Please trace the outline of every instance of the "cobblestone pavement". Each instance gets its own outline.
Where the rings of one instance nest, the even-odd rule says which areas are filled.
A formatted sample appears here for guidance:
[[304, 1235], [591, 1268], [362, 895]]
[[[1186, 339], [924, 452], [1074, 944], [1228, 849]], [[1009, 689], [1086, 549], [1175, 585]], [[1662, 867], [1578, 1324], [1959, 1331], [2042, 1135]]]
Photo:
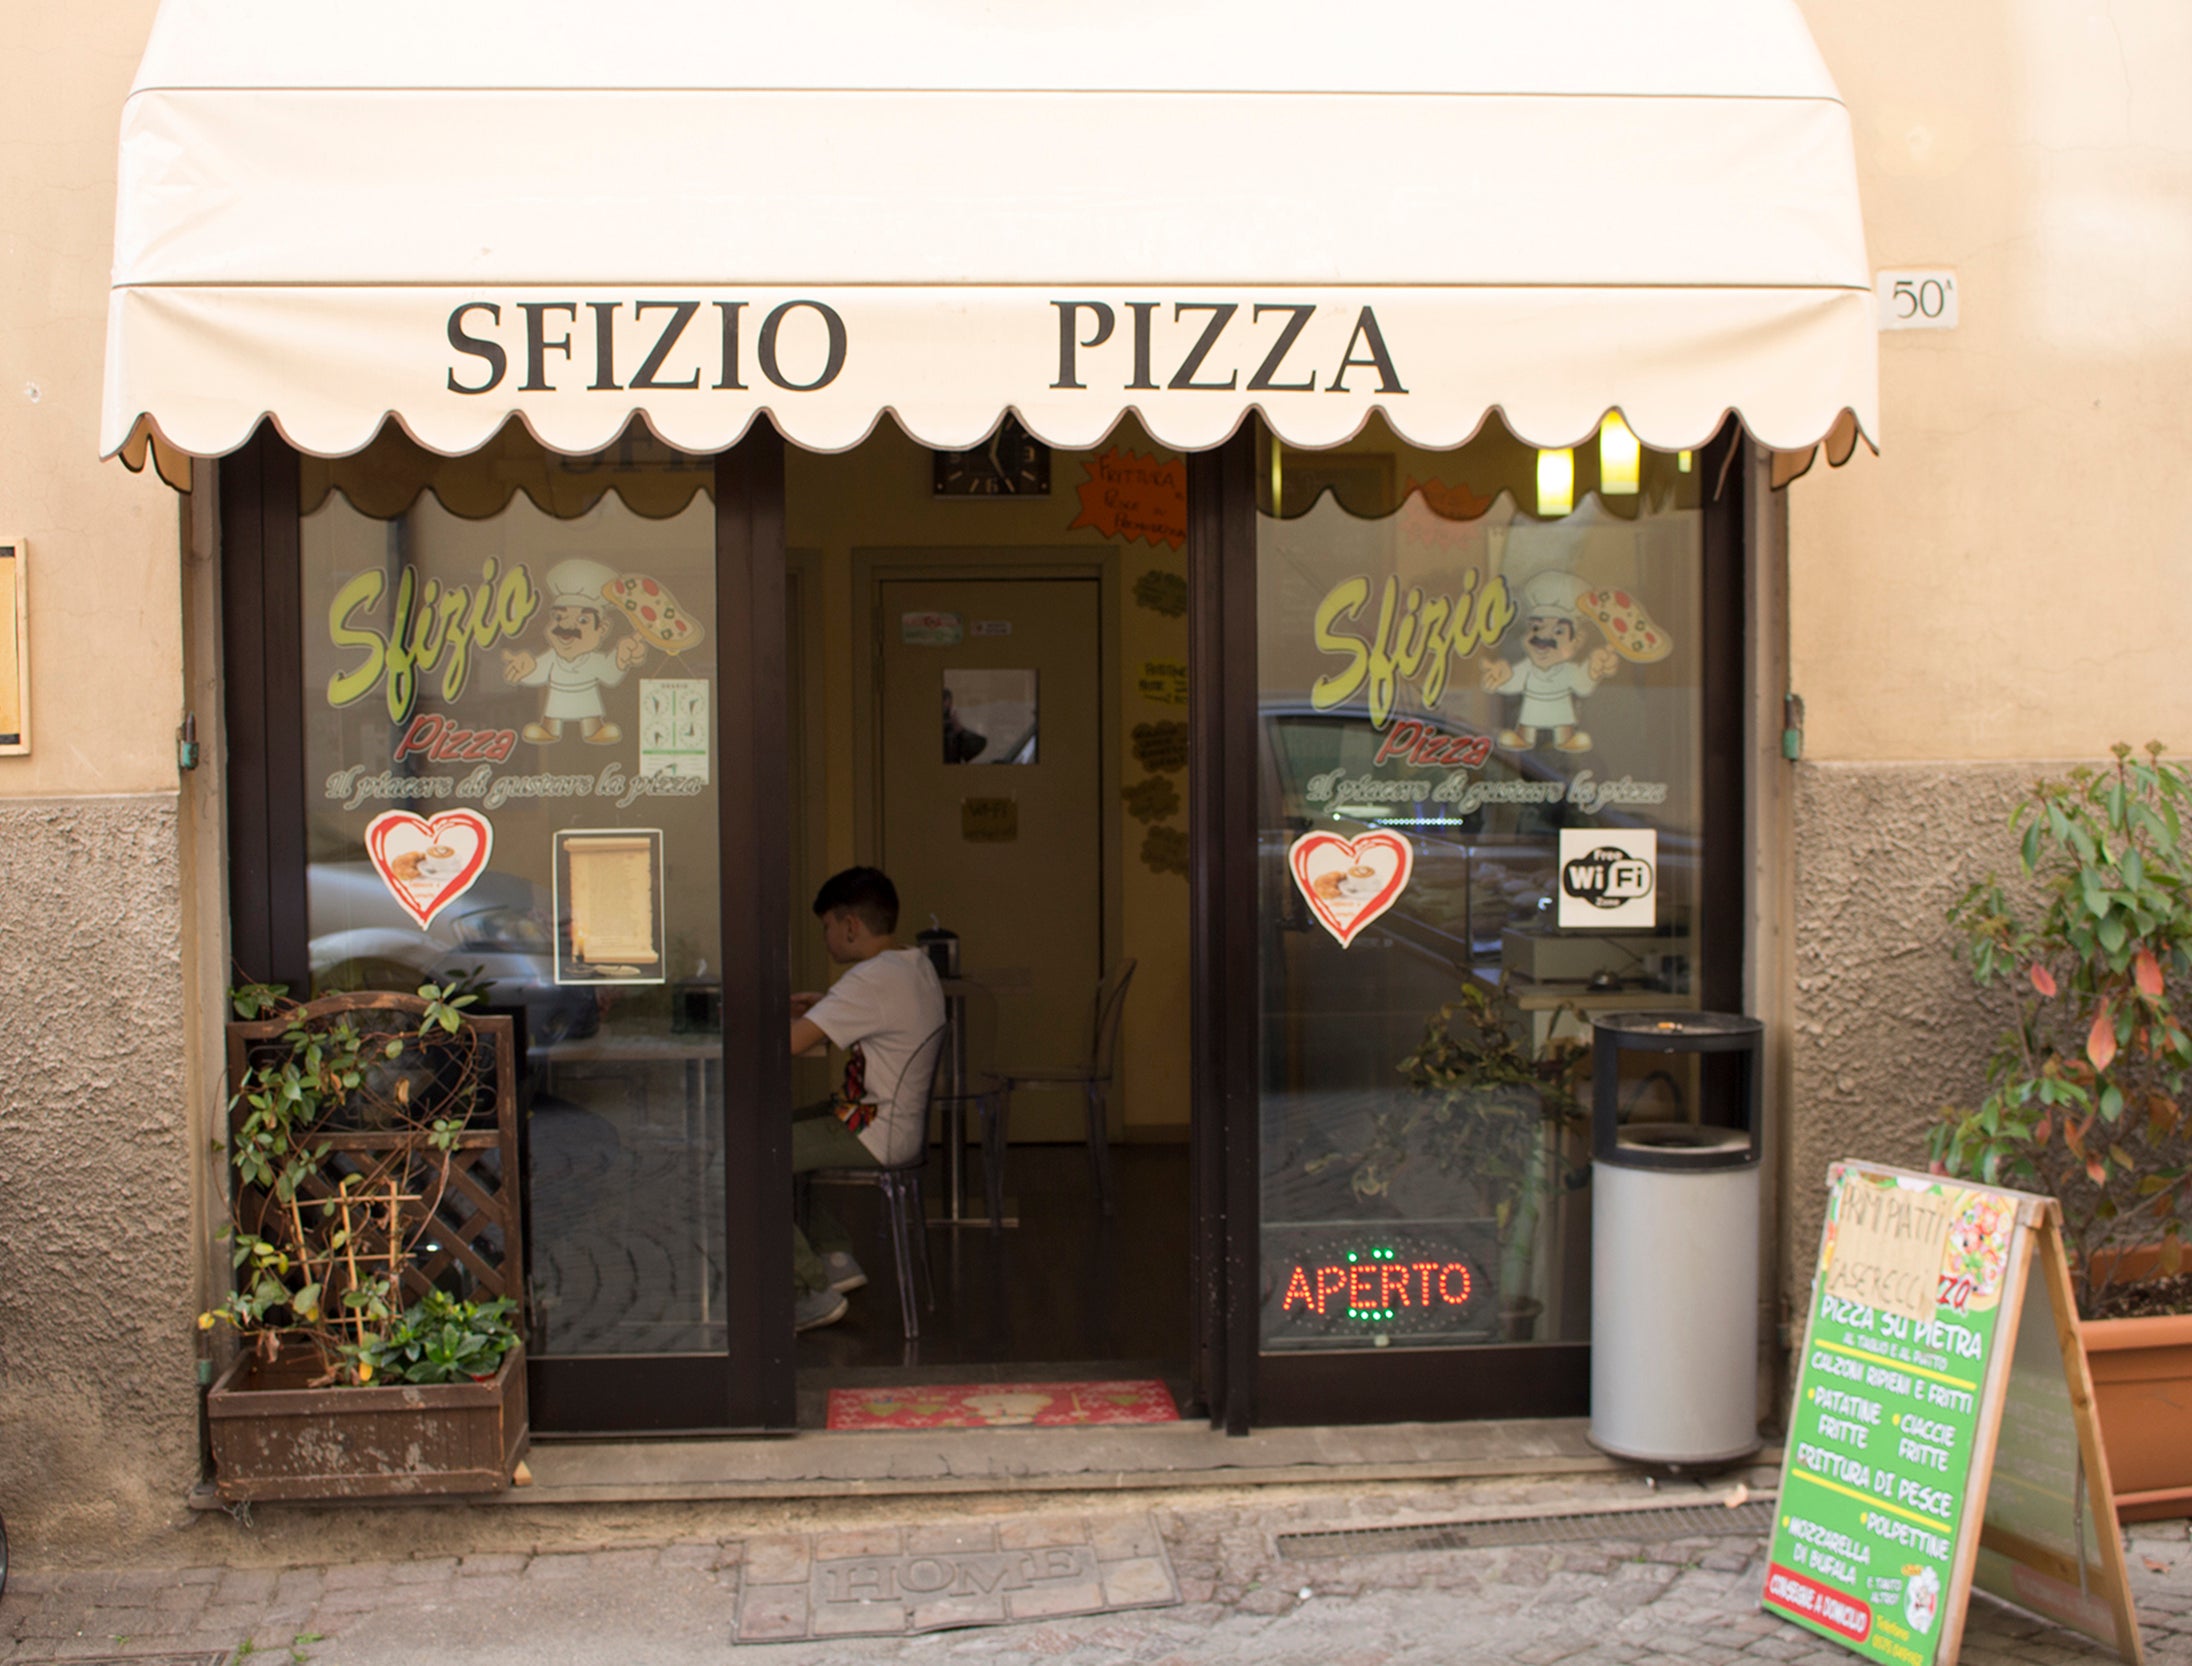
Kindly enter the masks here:
[[[246, 1566], [280, 1530], [264, 1517], [256, 1531], [217, 1518], [189, 1531], [186, 1555], [224, 1555], [231, 1565], [48, 1572], [19, 1562], [0, 1610], [0, 1664], [119, 1655], [150, 1662], [182, 1656], [337, 1666], [556, 1666], [603, 1662], [674, 1666], [736, 1654], [786, 1666], [842, 1662], [1056, 1662], [1060, 1666], [1255, 1662], [1255, 1666], [1440, 1666], [1482, 1661], [1526, 1665], [1846, 1661], [1852, 1657], [1756, 1610], [1763, 1546], [1755, 1535], [1655, 1544], [1621, 1540], [1616, 1519], [1592, 1542], [1294, 1561], [1279, 1556], [1277, 1534], [1324, 1528], [1441, 1520], [1512, 1504], [1591, 1506], [1617, 1490], [1605, 1481], [1294, 1489], [1157, 1495], [878, 1501], [816, 1508], [804, 1530], [828, 1529], [833, 1519], [947, 1525], [1039, 1522], [1047, 1512], [1156, 1521], [1184, 1597], [1176, 1607], [900, 1638], [737, 1645], [731, 1639], [744, 1566], [783, 1549], [783, 1534], [721, 1534], [686, 1511], [671, 1541], [586, 1550], [493, 1549], [327, 1566]], [[2192, 1542], [2180, 1521], [2133, 1528], [2129, 1560], [2150, 1662], [2192, 1664]], [[2045, 1666], [2110, 1658], [2083, 1639], [1976, 1597], [1962, 1657], [1977, 1666]], [[380, 1511], [370, 1524], [390, 1540], [427, 1538], [414, 1511]]]

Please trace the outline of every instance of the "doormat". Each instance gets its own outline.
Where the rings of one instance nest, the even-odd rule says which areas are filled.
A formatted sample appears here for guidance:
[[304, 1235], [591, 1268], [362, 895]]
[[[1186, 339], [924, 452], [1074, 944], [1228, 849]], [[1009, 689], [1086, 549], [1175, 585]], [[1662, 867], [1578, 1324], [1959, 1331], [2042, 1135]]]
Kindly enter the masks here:
[[916, 1430], [974, 1427], [1075, 1427], [1102, 1424], [1144, 1424], [1178, 1422], [1178, 1412], [1169, 1390], [1160, 1379], [1098, 1381], [942, 1384], [868, 1389], [834, 1389], [829, 1392], [826, 1428], [835, 1431]]
[[1178, 1587], [1161, 1538], [1148, 1515], [1013, 1517], [992, 1524], [865, 1529], [753, 1539], [743, 1546], [735, 1641], [746, 1643], [876, 1635], [900, 1635], [1164, 1606], [1179, 1602]]

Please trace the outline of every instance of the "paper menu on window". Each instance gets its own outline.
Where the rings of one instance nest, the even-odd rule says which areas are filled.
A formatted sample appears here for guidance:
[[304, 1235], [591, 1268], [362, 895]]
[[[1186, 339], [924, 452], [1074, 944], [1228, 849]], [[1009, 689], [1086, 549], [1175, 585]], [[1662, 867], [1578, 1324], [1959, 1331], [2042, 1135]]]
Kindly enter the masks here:
[[558, 982], [660, 982], [662, 957], [661, 857], [662, 835], [657, 829], [628, 831], [572, 831], [557, 833], [559, 881], [568, 881], [559, 905], [567, 922], [567, 935], [558, 960]]

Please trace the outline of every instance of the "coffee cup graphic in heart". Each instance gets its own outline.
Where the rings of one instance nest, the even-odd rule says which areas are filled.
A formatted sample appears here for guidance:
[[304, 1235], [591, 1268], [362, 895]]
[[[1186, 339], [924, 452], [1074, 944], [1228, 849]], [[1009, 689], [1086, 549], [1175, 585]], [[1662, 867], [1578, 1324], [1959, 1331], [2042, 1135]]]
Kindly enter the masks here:
[[1413, 849], [1406, 837], [1387, 831], [1371, 832], [1352, 839], [1328, 831], [1313, 831], [1296, 840], [1289, 850], [1289, 868], [1312, 913], [1343, 947], [1349, 946], [1357, 934], [1392, 906], [1412, 877]]
[[424, 928], [436, 914], [468, 890], [486, 868], [492, 848], [492, 827], [485, 817], [471, 810], [448, 811], [425, 819], [409, 811], [391, 810], [376, 817], [366, 828], [366, 853], [397, 902]]

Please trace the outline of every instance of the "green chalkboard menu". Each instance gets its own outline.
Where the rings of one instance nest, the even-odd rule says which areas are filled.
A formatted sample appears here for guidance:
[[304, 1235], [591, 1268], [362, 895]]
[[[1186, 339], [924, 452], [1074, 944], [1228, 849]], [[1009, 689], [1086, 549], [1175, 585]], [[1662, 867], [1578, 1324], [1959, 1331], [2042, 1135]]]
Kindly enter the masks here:
[[1762, 1605], [1870, 1659], [1902, 1666], [1953, 1666], [1973, 1584], [2110, 1643], [2135, 1662], [2140, 1652], [2107, 1485], [2051, 1200], [1925, 1175], [1846, 1162], [1830, 1171], [1827, 1218], [1798, 1373]]

